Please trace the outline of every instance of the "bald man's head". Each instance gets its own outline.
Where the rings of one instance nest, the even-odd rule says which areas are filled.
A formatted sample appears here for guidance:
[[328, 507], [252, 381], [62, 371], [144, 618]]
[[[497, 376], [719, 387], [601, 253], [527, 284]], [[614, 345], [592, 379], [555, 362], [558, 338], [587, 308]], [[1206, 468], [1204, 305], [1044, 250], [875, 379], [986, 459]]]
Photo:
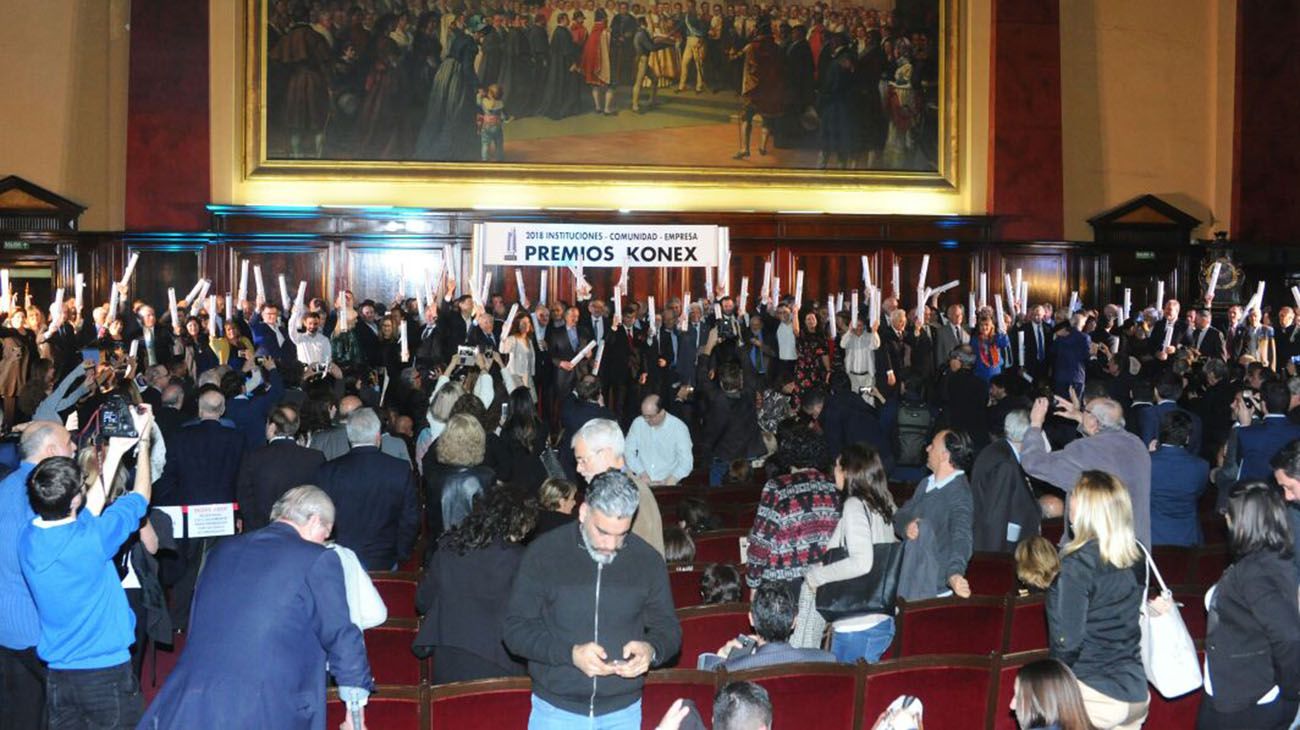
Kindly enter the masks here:
[[347, 416], [357, 409], [363, 406], [363, 402], [358, 396], [352, 395], [346, 395], [339, 401], [338, 410], [338, 414], [343, 417]]
[[200, 395], [198, 401], [198, 414], [201, 419], [214, 420], [218, 419], [224, 414], [225, 406], [225, 398], [219, 391], [213, 390], [209, 390]]

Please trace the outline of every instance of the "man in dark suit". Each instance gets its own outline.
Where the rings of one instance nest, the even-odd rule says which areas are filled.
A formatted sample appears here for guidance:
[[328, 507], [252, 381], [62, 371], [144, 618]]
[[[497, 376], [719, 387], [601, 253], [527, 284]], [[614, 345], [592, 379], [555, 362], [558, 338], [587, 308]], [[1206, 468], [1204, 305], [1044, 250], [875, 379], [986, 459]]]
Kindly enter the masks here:
[[123, 336], [126, 340], [137, 339], [141, 342], [138, 348], [138, 357], [142, 366], [169, 365], [174, 359], [172, 333], [159, 324], [155, 311], [150, 305], [143, 305], [137, 312], [137, 317], [125, 317]]
[[682, 385], [696, 386], [701, 350], [705, 349], [708, 338], [708, 329], [704, 326], [701, 308], [695, 304], [690, 304], [686, 312], [687, 326], [685, 330], [679, 330], [678, 341], [680, 346], [677, 358], [677, 365], [679, 380]]
[[888, 327], [882, 327], [879, 332], [881, 344], [876, 353], [877, 359], [876, 372], [877, 388], [890, 399], [899, 393], [899, 386], [909, 371], [907, 364], [907, 341], [908, 335], [905, 330], [907, 315], [905, 311], [897, 309], [889, 314]]
[[563, 433], [560, 443], [560, 460], [570, 479], [576, 479], [576, 462], [573, 451], [572, 438], [588, 421], [599, 419], [617, 421], [613, 413], [601, 401], [601, 385], [598, 376], [587, 374], [579, 378], [573, 389], [575, 393], [565, 400], [560, 415], [560, 423]]
[[974, 507], [973, 544], [975, 551], [1012, 553], [1019, 541], [1040, 532], [1041, 510], [1028, 477], [1019, 463], [1020, 445], [1029, 426], [1028, 410], [1015, 410], [1008, 413], [1003, 423], [1006, 438], [995, 441], [980, 451], [974, 462], [970, 481]]
[[[957, 347], [954, 359], [944, 363], [942, 386], [943, 420], [944, 427], [965, 432], [971, 437], [974, 450], [979, 451], [989, 444], [988, 412], [989, 386], [987, 382], [974, 373], [975, 353], [968, 344]], [[957, 370], [952, 369], [952, 362], [957, 362]]]
[[290, 488], [312, 482], [325, 458], [321, 451], [298, 445], [294, 439], [299, 429], [299, 411], [293, 406], [281, 405], [272, 411], [266, 425], [267, 444], [245, 455], [241, 464], [236, 487], [236, 492], [243, 521], [243, 531], [247, 532], [264, 527], [270, 523], [270, 511], [275, 502]]
[[1178, 406], [1177, 402], [1183, 393], [1183, 382], [1181, 377], [1167, 370], [1158, 380], [1155, 387], [1156, 403], [1149, 408], [1143, 409], [1138, 413], [1139, 425], [1139, 437], [1148, 445], [1158, 438], [1163, 419], [1171, 412], [1182, 412], [1190, 417], [1190, 434], [1186, 448], [1193, 454], [1199, 454], [1202, 446], [1202, 422], [1199, 416]]
[[1082, 394], [1086, 373], [1086, 367], [1091, 357], [1093, 345], [1091, 339], [1082, 330], [1088, 316], [1080, 311], [1071, 315], [1068, 327], [1057, 333], [1051, 347], [1053, 359], [1053, 390], [1056, 395], [1069, 398], [1072, 390], [1077, 395]]
[[1278, 317], [1274, 341], [1275, 341], [1277, 363], [1279, 371], [1283, 370], [1292, 359], [1300, 354], [1300, 328], [1296, 324], [1295, 310], [1290, 307], [1283, 306], [1278, 311]]
[[589, 331], [582, 328], [579, 322], [579, 311], [577, 307], [571, 306], [565, 310], [562, 326], [552, 329], [548, 338], [548, 349], [554, 369], [554, 377], [552, 395], [554, 406], [553, 411], [558, 417], [561, 410], [560, 406], [567, 400], [577, 377], [588, 372], [590, 359], [586, 359], [579, 363], [572, 365], [571, 360], [593, 339]]
[[831, 374], [830, 385], [831, 390], [818, 417], [821, 429], [826, 441], [828, 454], [833, 461], [849, 445], [866, 442], [878, 451], [884, 464], [888, 467], [890, 462], [888, 442], [877, 413], [852, 386], [847, 374], [843, 371], [836, 371]]
[[1189, 413], [1181, 410], [1171, 410], [1164, 415], [1160, 425], [1157, 448], [1151, 454], [1152, 473], [1160, 476], [1152, 481], [1151, 500], [1152, 546], [1166, 545], [1193, 546], [1201, 544], [1202, 540], [1198, 517], [1198, 501], [1209, 485], [1209, 463], [1188, 448], [1193, 423]]
[[261, 310], [259, 319], [251, 323], [252, 338], [258, 355], [269, 357], [277, 361], [296, 358], [296, 348], [280, 320], [280, 310], [277, 305], [268, 303]]
[[228, 540], [210, 553], [194, 602], [195, 619], [179, 661], [138, 727], [153, 730], [186, 727], [262, 727], [273, 717], [297, 727], [325, 727], [326, 664], [345, 703], [362, 703], [374, 687], [362, 633], [350, 620], [343, 571], [337, 554], [323, 547], [334, 523], [334, 508], [327, 495], [314, 486], [300, 486], [285, 494], [272, 510], [274, 522], [266, 528]]
[[383, 362], [382, 348], [380, 346], [380, 329], [375, 304], [372, 300], [367, 300], [362, 302], [358, 309], [358, 316], [355, 325], [355, 334], [364, 362], [371, 366], [381, 366]]
[[[1270, 464], [1271, 458], [1289, 442], [1300, 437], [1300, 426], [1289, 421], [1286, 415], [1290, 404], [1290, 392], [1285, 382], [1269, 381], [1264, 384], [1261, 391], [1265, 415], [1261, 422], [1251, 425], [1251, 417], [1239, 394], [1234, 404], [1234, 414], [1240, 426], [1235, 431], [1235, 445], [1230, 442], [1228, 460], [1240, 464], [1236, 482], [1267, 480], [1273, 473]], [[1221, 492], [1219, 499], [1220, 506], [1226, 506], [1227, 494]]]
[[[245, 442], [239, 432], [220, 423], [225, 407], [225, 399], [218, 390], [207, 390], [198, 397], [198, 420], [179, 429], [167, 446], [167, 459], [163, 474], [156, 487], [157, 496], [154, 501], [158, 505], [181, 506], [232, 503], [236, 501], [236, 482]], [[203, 556], [215, 543], [216, 538], [186, 539], [179, 541], [179, 562], [174, 573], [180, 576], [173, 588], [173, 625], [183, 629], [187, 624], [194, 585]]]
[[637, 305], [630, 301], [622, 311], [623, 321], [613, 323], [604, 340], [605, 348], [601, 360], [599, 375], [606, 402], [611, 412], [616, 414], [618, 422], [627, 427], [636, 416], [640, 401], [639, 386], [647, 383], [648, 377], [645, 364], [647, 354], [644, 342], [635, 327], [638, 311]]
[[1183, 343], [1188, 330], [1188, 325], [1185, 319], [1179, 316], [1181, 308], [1179, 301], [1175, 299], [1169, 299], [1163, 305], [1163, 317], [1153, 325], [1149, 339], [1157, 349], [1162, 347], [1166, 338], [1166, 331], [1172, 329], [1169, 341], [1171, 347], [1176, 347]]
[[[457, 347], [467, 344], [467, 340], [470, 332], [475, 326], [473, 317], [474, 303], [472, 298], [467, 294], [454, 299], [444, 299], [438, 318], [442, 332], [444, 350], [450, 357], [454, 355]], [[450, 284], [447, 297], [451, 296]]]
[[935, 365], [940, 373], [947, 371], [949, 359], [953, 350], [962, 345], [970, 344], [970, 333], [965, 324], [965, 314], [963, 305], [953, 303], [947, 309], [947, 322], [936, 323], [935, 342]]
[[1024, 344], [1023, 349], [1025, 362], [1018, 364], [1036, 379], [1045, 377], [1048, 373], [1054, 343], [1053, 338], [1053, 328], [1046, 322], [1043, 307], [1039, 305], [1031, 308], [1028, 319], [1016, 327], [1014, 333], [1010, 338], [1013, 350], [1019, 353], [1021, 339]]
[[468, 331], [465, 345], [474, 347], [485, 353], [498, 352], [500, 345], [500, 338], [496, 331], [496, 324], [491, 314], [487, 312], [480, 312], [475, 319], [474, 324]]
[[764, 330], [763, 321], [760, 317], [750, 317], [748, 332], [739, 350], [739, 359], [744, 376], [745, 388], [755, 392], [761, 392], [769, 387], [772, 366], [777, 356], [774, 338], [768, 336]]
[[1210, 309], [1198, 310], [1195, 328], [1188, 333], [1191, 347], [1198, 351], [1204, 358], [1213, 358], [1226, 359], [1227, 351], [1223, 334], [1211, 324]]
[[408, 463], [380, 452], [381, 424], [373, 409], [361, 408], [352, 412], [347, 418], [347, 431], [351, 449], [348, 453], [321, 466], [317, 473], [316, 482], [331, 498], [337, 510], [335, 539], [338, 543], [353, 550], [367, 570], [392, 570], [411, 555], [419, 530], [420, 515], [416, 480]]
[[155, 420], [162, 434], [165, 444], [172, 444], [174, 435], [182, 426], [185, 420], [182, 410], [184, 405], [185, 393], [183, 385], [176, 383], [171, 383], [164, 388], [160, 397], [160, 407], [154, 410]]

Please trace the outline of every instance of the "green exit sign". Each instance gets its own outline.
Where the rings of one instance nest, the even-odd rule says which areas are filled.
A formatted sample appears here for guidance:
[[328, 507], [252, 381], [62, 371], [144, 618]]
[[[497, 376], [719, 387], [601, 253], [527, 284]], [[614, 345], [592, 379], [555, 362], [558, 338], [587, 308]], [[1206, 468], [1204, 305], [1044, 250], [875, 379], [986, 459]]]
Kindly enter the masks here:
[[24, 241], [14, 240], [5, 240], [3, 243], [3, 250], [13, 251], [14, 250], [30, 250], [30, 243]]
[[1155, 251], [1136, 251], [1135, 256], [1137, 260], [1155, 260], [1156, 256]]

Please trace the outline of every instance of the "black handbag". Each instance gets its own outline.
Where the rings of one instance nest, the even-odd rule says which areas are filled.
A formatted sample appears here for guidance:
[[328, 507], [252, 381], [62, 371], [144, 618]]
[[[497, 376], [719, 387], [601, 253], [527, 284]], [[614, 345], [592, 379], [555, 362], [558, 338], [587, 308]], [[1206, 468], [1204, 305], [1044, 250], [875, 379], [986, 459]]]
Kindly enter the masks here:
[[[815, 596], [815, 606], [824, 619], [829, 622], [866, 614], [894, 614], [901, 570], [904, 543], [900, 542], [874, 543], [872, 569], [867, 574], [849, 579], [827, 583], [817, 588]], [[823, 564], [831, 564], [847, 557], [847, 550], [841, 546], [827, 550], [823, 558]]]

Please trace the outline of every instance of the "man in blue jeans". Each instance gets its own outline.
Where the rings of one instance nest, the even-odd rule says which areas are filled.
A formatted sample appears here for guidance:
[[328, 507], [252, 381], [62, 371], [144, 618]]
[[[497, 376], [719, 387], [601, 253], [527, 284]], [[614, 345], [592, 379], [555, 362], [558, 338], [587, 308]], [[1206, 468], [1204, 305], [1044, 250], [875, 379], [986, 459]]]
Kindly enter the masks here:
[[[134, 728], [143, 713], [143, 698], [130, 661], [135, 621], [113, 561], [122, 544], [138, 529], [151, 497], [150, 452], [152, 415], [132, 412], [140, 438], [110, 438], [104, 455], [103, 476], [83, 491], [84, 477], [75, 460], [63, 455], [45, 459], [32, 472], [27, 483], [28, 496], [37, 516], [20, 535], [18, 549], [19, 563], [34, 600], [41, 625], [37, 653], [48, 665], [46, 704], [49, 728]], [[141, 445], [133, 488], [107, 507], [109, 486], [122, 458], [137, 442]]]

